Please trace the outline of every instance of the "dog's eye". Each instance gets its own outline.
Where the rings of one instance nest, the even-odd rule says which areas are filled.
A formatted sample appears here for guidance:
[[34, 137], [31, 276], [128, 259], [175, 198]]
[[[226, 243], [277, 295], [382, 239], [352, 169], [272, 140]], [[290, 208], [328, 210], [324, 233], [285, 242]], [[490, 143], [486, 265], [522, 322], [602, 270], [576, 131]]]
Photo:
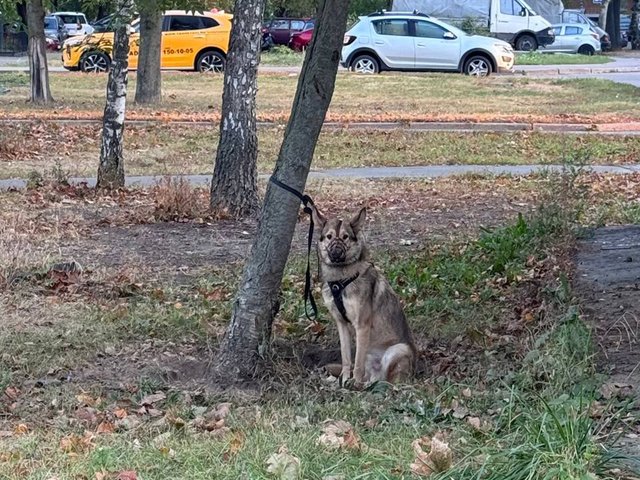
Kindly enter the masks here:
[[327, 234], [326, 237], [329, 241], [330, 240], [332, 239], [332, 235], [331, 234]]
[[349, 238], [349, 235], [345, 233], [345, 235], [344, 233], [342, 237], [345, 241], [346, 240]]

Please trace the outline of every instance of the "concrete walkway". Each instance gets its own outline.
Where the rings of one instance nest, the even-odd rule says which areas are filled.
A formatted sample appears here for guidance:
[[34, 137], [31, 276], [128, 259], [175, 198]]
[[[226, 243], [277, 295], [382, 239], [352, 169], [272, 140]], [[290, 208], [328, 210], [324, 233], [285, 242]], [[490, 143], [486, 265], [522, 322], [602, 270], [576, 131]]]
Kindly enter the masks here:
[[[539, 172], [561, 172], [565, 167], [561, 165], [433, 165], [431, 166], [394, 167], [373, 167], [314, 170], [310, 172], [309, 179], [371, 179], [434, 178], [469, 174], [488, 175], [526, 175]], [[585, 167], [586, 171], [597, 173], [623, 174], [640, 173], [640, 163], [621, 166], [603, 165], [594, 165]], [[152, 186], [161, 180], [164, 176], [127, 176], [125, 185], [145, 187]], [[25, 179], [0, 180], [0, 190], [15, 189], [24, 189], [28, 183]], [[185, 175], [181, 177], [186, 179], [193, 185], [208, 185], [212, 175]], [[78, 177], [69, 179], [72, 184], [86, 183], [91, 187], [95, 186], [96, 179]], [[262, 174], [258, 177], [264, 181], [270, 177], [266, 174]], [[177, 178], [181, 176], [173, 176]]]

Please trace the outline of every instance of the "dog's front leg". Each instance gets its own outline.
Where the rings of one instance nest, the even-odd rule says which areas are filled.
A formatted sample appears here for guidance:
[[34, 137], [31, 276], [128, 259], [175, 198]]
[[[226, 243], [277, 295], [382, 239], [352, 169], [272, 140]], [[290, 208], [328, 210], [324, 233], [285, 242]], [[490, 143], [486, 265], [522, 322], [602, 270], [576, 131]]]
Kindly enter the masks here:
[[369, 348], [371, 327], [367, 322], [363, 322], [355, 329], [356, 333], [356, 349], [354, 371], [354, 379], [357, 386], [361, 386], [364, 384], [366, 371], [365, 370], [367, 355]]
[[351, 377], [351, 368], [352, 364], [351, 353], [351, 334], [349, 330], [348, 324], [341, 320], [337, 320], [337, 325], [340, 343], [341, 353], [342, 372], [341, 375], [343, 382]]

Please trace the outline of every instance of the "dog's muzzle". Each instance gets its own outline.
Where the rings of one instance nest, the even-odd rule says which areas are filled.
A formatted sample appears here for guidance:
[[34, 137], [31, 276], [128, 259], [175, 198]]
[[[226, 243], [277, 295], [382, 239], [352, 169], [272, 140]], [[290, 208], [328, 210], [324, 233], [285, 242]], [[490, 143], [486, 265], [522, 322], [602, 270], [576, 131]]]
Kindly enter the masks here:
[[341, 263], [346, 260], [346, 256], [347, 250], [346, 246], [343, 242], [335, 241], [330, 244], [328, 248], [328, 255], [331, 262], [336, 263]]

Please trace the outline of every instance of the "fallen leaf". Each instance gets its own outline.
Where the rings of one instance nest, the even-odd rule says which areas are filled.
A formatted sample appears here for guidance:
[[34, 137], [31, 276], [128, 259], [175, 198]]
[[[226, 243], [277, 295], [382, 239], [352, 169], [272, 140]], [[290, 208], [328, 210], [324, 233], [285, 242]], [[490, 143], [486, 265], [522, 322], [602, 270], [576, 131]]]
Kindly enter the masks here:
[[471, 398], [472, 394], [470, 389], [468, 388], [466, 388], [461, 391], [462, 395], [466, 398]]
[[162, 401], [166, 399], [166, 395], [162, 392], [157, 392], [154, 394], [148, 395], [142, 398], [140, 402], [141, 405], [146, 406], [150, 406], [158, 402]]
[[16, 401], [18, 398], [20, 394], [20, 390], [16, 388], [12, 387], [7, 387], [4, 392], [7, 397], [12, 401]]
[[136, 471], [121, 471], [116, 478], [116, 480], [136, 480], [138, 479]]
[[29, 429], [27, 425], [23, 423], [19, 423], [14, 429], [14, 433], [17, 435], [26, 434], [29, 432]]
[[[414, 440], [412, 444], [416, 457], [410, 467], [412, 472], [417, 475], [428, 476], [434, 473], [440, 473], [449, 469], [452, 464], [452, 452], [447, 443], [435, 436], [431, 438], [424, 437]], [[430, 449], [429, 453], [424, 452], [423, 446]]]
[[300, 476], [300, 460], [296, 457], [288, 453], [287, 447], [282, 446], [279, 450], [279, 452], [271, 455], [267, 460], [267, 472], [275, 475], [278, 479], [285, 480], [297, 480]]
[[480, 430], [482, 424], [480, 418], [476, 417], [467, 417], [466, 422], [470, 425], [476, 430]]
[[75, 455], [91, 450], [95, 445], [93, 441], [95, 437], [92, 433], [87, 431], [82, 437], [76, 434], [67, 435], [61, 439], [59, 445], [62, 451], [68, 454]]
[[361, 446], [360, 441], [351, 424], [345, 421], [341, 420], [336, 421], [332, 420], [326, 420], [324, 423], [323, 431], [322, 435], [318, 438], [317, 443], [329, 449], [337, 449], [342, 448], [359, 449]]
[[119, 419], [123, 419], [127, 417], [128, 415], [127, 411], [123, 408], [121, 408], [114, 411], [114, 415]]
[[98, 426], [96, 430], [97, 434], [110, 434], [114, 432], [115, 431], [115, 427], [113, 423], [105, 421], [102, 421]]

